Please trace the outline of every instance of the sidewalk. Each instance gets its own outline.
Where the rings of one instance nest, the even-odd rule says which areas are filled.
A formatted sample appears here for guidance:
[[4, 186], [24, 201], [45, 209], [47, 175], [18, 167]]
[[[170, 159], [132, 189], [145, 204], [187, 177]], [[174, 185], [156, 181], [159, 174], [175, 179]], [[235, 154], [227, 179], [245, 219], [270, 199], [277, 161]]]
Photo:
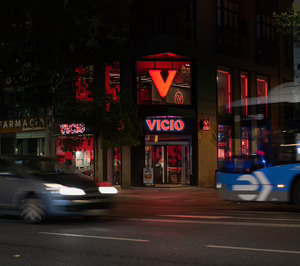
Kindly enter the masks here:
[[118, 187], [117, 188], [119, 192], [118, 195], [119, 198], [123, 198], [150, 199], [176, 198], [183, 197], [189, 197], [191, 196], [198, 199], [201, 198], [205, 199], [210, 198], [214, 198], [220, 200], [217, 189], [211, 188], [205, 188], [193, 186], [162, 186], [158, 185], [153, 187], [132, 187], [128, 189], [125, 189]]

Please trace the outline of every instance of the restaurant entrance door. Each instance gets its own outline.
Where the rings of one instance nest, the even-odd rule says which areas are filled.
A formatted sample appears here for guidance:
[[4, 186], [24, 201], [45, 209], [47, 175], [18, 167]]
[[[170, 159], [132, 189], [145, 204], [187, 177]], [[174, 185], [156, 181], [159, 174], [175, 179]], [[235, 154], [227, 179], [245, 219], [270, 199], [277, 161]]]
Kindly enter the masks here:
[[[184, 136], [187, 138], [182, 138], [167, 136], [158, 136], [146, 135], [145, 152], [145, 167], [153, 168], [154, 178], [154, 184], [190, 184], [191, 179], [192, 167], [192, 157], [191, 136]], [[147, 142], [147, 136], [149, 137]]]

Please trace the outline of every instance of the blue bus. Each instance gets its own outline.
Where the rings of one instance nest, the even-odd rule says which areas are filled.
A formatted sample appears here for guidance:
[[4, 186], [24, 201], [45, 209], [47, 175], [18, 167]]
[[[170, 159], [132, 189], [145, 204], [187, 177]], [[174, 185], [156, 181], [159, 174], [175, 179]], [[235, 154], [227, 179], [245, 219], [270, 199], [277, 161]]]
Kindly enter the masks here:
[[[281, 110], [281, 127], [275, 130], [270, 128], [269, 144], [264, 152], [249, 155], [233, 156], [226, 159], [216, 172], [216, 186], [222, 199], [230, 201], [276, 202], [294, 204], [300, 208], [300, 102], [300, 86], [291, 84], [288, 86], [280, 87], [280, 94], [275, 89], [276, 95], [268, 98], [270, 107], [276, 109]], [[236, 103], [235, 107], [238, 108], [242, 107], [240, 103]], [[253, 105], [257, 104], [257, 99], [253, 98]], [[284, 97], [281, 91], [285, 92]]]
[[216, 173], [216, 185], [222, 199], [230, 201], [249, 201], [272, 202], [279, 202], [292, 203], [300, 207], [300, 163], [271, 166], [266, 165], [266, 162], [264, 158], [258, 155], [252, 155], [249, 157], [234, 157], [226, 163], [225, 168], [219, 169]]

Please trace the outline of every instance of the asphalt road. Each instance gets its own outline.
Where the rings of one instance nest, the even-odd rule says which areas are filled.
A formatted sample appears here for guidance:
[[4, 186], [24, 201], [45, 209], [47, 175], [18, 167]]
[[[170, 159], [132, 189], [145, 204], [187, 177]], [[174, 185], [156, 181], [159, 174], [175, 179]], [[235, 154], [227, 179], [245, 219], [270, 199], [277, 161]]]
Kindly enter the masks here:
[[15, 218], [1, 217], [0, 222], [0, 265], [130, 265], [300, 265], [300, 213], [293, 207], [282, 205], [255, 205], [226, 203], [219, 200], [214, 191], [208, 191], [191, 190], [187, 191], [165, 190], [154, 191], [146, 190], [121, 192], [116, 207], [108, 216], [93, 220], [79, 218], [65, 219], [56, 219], [41, 225], [31, 225], [25, 224]]

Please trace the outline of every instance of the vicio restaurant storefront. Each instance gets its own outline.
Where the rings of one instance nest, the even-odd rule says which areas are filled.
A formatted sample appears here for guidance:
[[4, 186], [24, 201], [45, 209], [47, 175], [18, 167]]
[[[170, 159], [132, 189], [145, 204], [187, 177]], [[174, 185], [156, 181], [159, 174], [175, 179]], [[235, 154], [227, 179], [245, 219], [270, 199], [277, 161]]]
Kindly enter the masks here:
[[196, 108], [197, 102], [192, 87], [191, 63], [188, 58], [172, 54], [159, 54], [159, 55], [141, 57], [136, 64], [137, 70], [137, 100], [140, 112], [144, 118], [144, 138], [139, 148], [133, 148], [132, 153], [132, 159], [133, 185], [158, 185], [163, 184], [186, 185], [197, 185], [197, 125]]

